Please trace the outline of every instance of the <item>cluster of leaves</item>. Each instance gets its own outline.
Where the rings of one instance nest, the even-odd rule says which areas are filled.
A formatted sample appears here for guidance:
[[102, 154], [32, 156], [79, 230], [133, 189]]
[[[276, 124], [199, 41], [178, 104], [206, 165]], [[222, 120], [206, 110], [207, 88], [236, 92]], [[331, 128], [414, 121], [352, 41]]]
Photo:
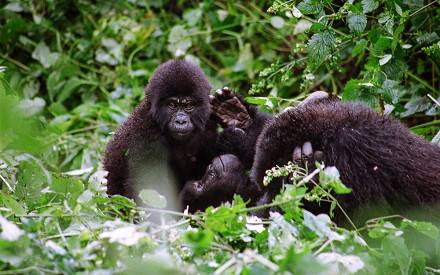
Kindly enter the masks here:
[[[105, 172], [100, 169], [99, 160], [111, 131], [124, 120], [143, 95], [143, 87], [158, 64], [170, 58], [183, 58], [200, 64], [215, 88], [227, 85], [241, 92], [262, 96], [248, 96], [247, 100], [271, 111], [277, 111], [304, 98], [309, 91], [320, 89], [331, 91], [349, 100], [363, 100], [375, 108], [406, 118], [417, 133], [430, 138], [438, 132], [439, 63], [439, 27], [440, 17], [438, 1], [382, 1], [370, 0], [339, 2], [316, 0], [276, 2], [269, 6], [263, 1], [205, 1], [193, 4], [176, 1], [52, 1], [9, 0], [0, 6], [0, 268], [0, 274], [35, 273], [85, 273], [108, 274], [122, 271], [128, 274], [149, 273], [250, 273], [289, 272], [301, 274], [320, 273], [409, 273], [437, 272], [440, 246], [438, 227], [397, 217], [370, 220], [363, 228], [349, 230], [336, 227], [325, 214], [316, 216], [302, 209], [304, 201], [330, 201], [332, 211], [340, 207], [330, 192], [343, 193], [350, 192], [340, 182], [334, 169], [321, 167], [314, 173], [319, 173], [322, 181], [312, 189], [305, 186], [312, 178], [297, 167], [287, 166], [270, 171], [267, 179], [290, 174], [296, 175], [272, 204], [286, 211], [284, 215], [275, 214], [263, 221], [246, 216], [251, 211], [238, 196], [232, 204], [194, 215], [137, 207], [132, 201], [116, 196], [108, 199], [103, 189]], [[158, 207], [166, 203], [155, 193], [148, 189], [142, 195], [146, 202]], [[162, 223], [153, 223], [151, 216], [159, 215]], [[412, 243], [422, 243], [426, 249], [415, 247]], [[433, 140], [440, 143], [440, 131]]]

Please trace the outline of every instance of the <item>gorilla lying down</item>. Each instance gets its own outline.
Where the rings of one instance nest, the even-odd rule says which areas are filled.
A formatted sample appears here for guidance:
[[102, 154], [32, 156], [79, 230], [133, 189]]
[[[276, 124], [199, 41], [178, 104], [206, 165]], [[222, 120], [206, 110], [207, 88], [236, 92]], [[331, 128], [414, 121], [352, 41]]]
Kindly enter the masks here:
[[[232, 193], [237, 193], [255, 205], [270, 203], [279, 192], [282, 186], [281, 180], [273, 182], [266, 187], [262, 185], [266, 170], [278, 165], [284, 165], [293, 160], [297, 162], [306, 156], [312, 164], [314, 160], [322, 161], [328, 166], [337, 166], [342, 182], [353, 191], [349, 194], [336, 196], [343, 209], [348, 213], [376, 205], [385, 205], [391, 208], [393, 213], [403, 213], [414, 208], [428, 209], [436, 204], [440, 203], [440, 148], [414, 135], [402, 124], [397, 120], [380, 114], [360, 104], [352, 103], [344, 103], [332, 98], [326, 98], [321, 92], [314, 94], [298, 107], [284, 112], [272, 119], [268, 119], [257, 141], [255, 157], [249, 179], [245, 173], [239, 160], [233, 156], [227, 155], [214, 159], [201, 181], [187, 185], [183, 191], [192, 194], [195, 204], [189, 207], [194, 210], [203, 209], [212, 204], [217, 206], [222, 201], [232, 200]], [[313, 213], [327, 211], [329, 206], [306, 205]], [[313, 153], [312, 146], [317, 150]]]

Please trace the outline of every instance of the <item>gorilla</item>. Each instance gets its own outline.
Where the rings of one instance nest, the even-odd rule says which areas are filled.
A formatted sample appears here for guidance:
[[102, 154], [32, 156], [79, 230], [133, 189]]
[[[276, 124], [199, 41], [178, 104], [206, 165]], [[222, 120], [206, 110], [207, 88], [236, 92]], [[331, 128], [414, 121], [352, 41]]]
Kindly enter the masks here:
[[[220, 90], [215, 97], [209, 97], [211, 87], [206, 77], [200, 68], [193, 64], [180, 60], [172, 60], [158, 66], [145, 90], [146, 97], [135, 109], [129, 117], [119, 128], [107, 146], [103, 161], [104, 169], [108, 171], [107, 194], [112, 195], [119, 194], [140, 202], [138, 196], [140, 190], [145, 188], [154, 189], [166, 197], [170, 208], [178, 209], [182, 205], [177, 200], [177, 193], [190, 194], [186, 192], [180, 192], [186, 183], [195, 182], [202, 178], [209, 163], [214, 159], [215, 164], [224, 157], [213, 158], [220, 155], [230, 153], [237, 156], [249, 169], [252, 164], [256, 140], [264, 125], [261, 121], [268, 115], [258, 112], [256, 108], [242, 104], [235, 96], [231, 96], [228, 89]], [[234, 123], [228, 120], [229, 128], [223, 122], [228, 117], [236, 119]], [[219, 123], [227, 128], [220, 134], [218, 132]], [[210, 101], [219, 104], [212, 104], [218, 116], [213, 115]], [[191, 204], [191, 200], [181, 194], [181, 199]], [[249, 135], [243, 139], [244, 131], [238, 127], [245, 128]], [[226, 161], [227, 165], [237, 163]]]
[[[377, 205], [390, 207], [392, 213], [402, 213], [415, 208], [427, 210], [440, 203], [440, 147], [410, 133], [408, 129], [396, 119], [380, 114], [363, 105], [356, 103], [344, 103], [319, 91], [310, 96], [296, 108], [290, 109], [273, 118], [267, 118], [256, 143], [254, 160], [249, 178], [244, 172], [239, 172], [240, 164], [236, 160], [233, 172], [226, 171], [230, 166], [223, 166], [223, 170], [216, 180], [204, 181], [205, 177], [197, 184], [195, 189], [186, 189], [189, 193], [198, 190], [219, 190], [223, 184], [226, 189], [233, 190], [255, 205], [270, 203], [279, 192], [282, 186], [282, 180], [275, 181], [266, 186], [262, 185], [266, 170], [283, 165], [292, 160], [298, 163], [312, 163], [316, 160], [322, 161], [328, 166], [337, 166], [342, 182], [353, 191], [349, 194], [336, 196], [343, 209], [350, 214], [357, 210]], [[329, 205], [308, 204], [304, 206], [313, 212], [329, 211]], [[233, 198], [225, 191], [216, 198], [216, 204], [220, 200], [227, 201]], [[234, 116], [231, 111], [230, 116], [224, 116], [225, 120], [232, 120]], [[209, 191], [198, 197], [207, 200]], [[234, 96], [230, 94], [228, 101]], [[340, 221], [342, 217], [336, 217]]]
[[204, 211], [207, 207], [212, 206], [216, 207], [223, 203], [232, 199], [234, 194], [238, 194], [245, 198], [249, 198], [250, 194], [247, 193], [250, 191], [248, 179], [243, 165], [237, 156], [230, 154], [226, 154], [215, 157], [208, 166], [204, 175], [199, 181], [191, 181], [186, 184], [180, 194], [183, 207], [188, 207], [190, 212], [196, 212], [197, 210]]
[[219, 150], [216, 145], [217, 137], [217, 123], [212, 119], [209, 101], [209, 95], [211, 87], [206, 77], [200, 68], [193, 64], [180, 60], [171, 60], [159, 66], [151, 78], [145, 90], [146, 97], [135, 109], [128, 119], [120, 126], [113, 138], [107, 146], [103, 161], [104, 167], [108, 172], [108, 188], [107, 193], [111, 195], [118, 194], [137, 200], [138, 191], [146, 186], [151, 187], [170, 196], [178, 193], [187, 181], [199, 179], [203, 176], [205, 169], [212, 159], [217, 155]]

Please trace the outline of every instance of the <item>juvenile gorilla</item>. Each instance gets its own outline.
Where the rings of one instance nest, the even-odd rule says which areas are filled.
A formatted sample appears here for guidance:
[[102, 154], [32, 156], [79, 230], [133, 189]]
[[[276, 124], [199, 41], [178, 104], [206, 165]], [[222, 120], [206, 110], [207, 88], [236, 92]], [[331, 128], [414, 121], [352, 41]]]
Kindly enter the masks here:
[[146, 97], [117, 131], [115, 135], [108, 145], [104, 158], [104, 167], [108, 172], [108, 195], [120, 194], [136, 200], [141, 183], [156, 189], [162, 194], [169, 195], [177, 194], [187, 181], [200, 179], [203, 175], [208, 164], [219, 153], [216, 146], [217, 134], [217, 125], [210, 117], [209, 94], [211, 87], [207, 79], [201, 69], [194, 65], [185, 61], [173, 60], [165, 63], [158, 67], [145, 90]]
[[[251, 180], [261, 185], [266, 170], [277, 165], [283, 165], [292, 159], [292, 151], [305, 142], [310, 141], [314, 148], [323, 152], [322, 161], [328, 166], [336, 166], [339, 170], [342, 182], [353, 190], [351, 194], [336, 196], [343, 208], [351, 212], [362, 207], [385, 204], [400, 213], [408, 209], [434, 205], [440, 203], [440, 147], [434, 145], [425, 140], [410, 133], [408, 129], [397, 120], [380, 114], [360, 104], [350, 103], [345, 103], [332, 99], [323, 99], [310, 104], [286, 111], [270, 122], [261, 133], [257, 142], [255, 159], [251, 173]], [[280, 185], [274, 184], [267, 187], [265, 192], [268, 202], [279, 192]]]

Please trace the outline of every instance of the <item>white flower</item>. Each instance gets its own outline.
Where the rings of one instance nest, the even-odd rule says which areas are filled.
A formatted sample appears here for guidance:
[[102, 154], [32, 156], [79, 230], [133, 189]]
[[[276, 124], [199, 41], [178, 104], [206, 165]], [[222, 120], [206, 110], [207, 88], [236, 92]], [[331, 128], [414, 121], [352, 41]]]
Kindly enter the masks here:
[[50, 249], [56, 253], [60, 255], [64, 255], [66, 254], [66, 250], [54, 242], [55, 241], [50, 240], [46, 242], [45, 246]]
[[262, 220], [256, 216], [247, 216], [246, 223], [246, 228], [251, 231], [256, 231], [254, 232], [261, 233], [265, 229], [263, 225]]
[[108, 238], [110, 243], [114, 243], [116, 242], [127, 246], [131, 246], [134, 245], [139, 242], [140, 239], [147, 237], [147, 234], [142, 232], [137, 232], [135, 227], [133, 226], [125, 226], [127, 227], [123, 227], [115, 229], [114, 230], [101, 233], [99, 237], [102, 239]]
[[322, 253], [317, 256], [318, 261], [322, 262], [321, 263], [329, 265], [338, 269], [335, 269], [341, 273], [345, 270], [339, 270], [339, 264], [343, 264], [341, 265], [350, 273], [355, 273], [360, 270], [364, 267], [364, 263], [360, 257], [352, 255], [343, 255], [333, 252], [329, 253]]
[[18, 240], [20, 236], [24, 234], [24, 231], [22, 230], [17, 226], [13, 223], [4, 218], [5, 217], [0, 216], [0, 223], [2, 230], [0, 237], [5, 240], [12, 241]]

